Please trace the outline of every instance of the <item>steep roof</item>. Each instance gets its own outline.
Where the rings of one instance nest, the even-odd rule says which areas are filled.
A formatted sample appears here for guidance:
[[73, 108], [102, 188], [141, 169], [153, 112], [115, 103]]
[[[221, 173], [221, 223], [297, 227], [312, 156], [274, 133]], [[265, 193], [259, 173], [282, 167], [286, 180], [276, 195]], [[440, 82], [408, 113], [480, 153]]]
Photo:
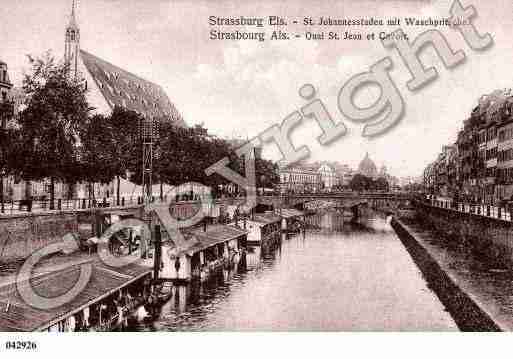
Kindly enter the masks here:
[[111, 108], [118, 106], [140, 113], [147, 117], [168, 118], [174, 123], [180, 126], [186, 126], [181, 115], [160, 86], [139, 77], [83, 50], [80, 50], [82, 60], [86, 68], [93, 78], [105, 99]]

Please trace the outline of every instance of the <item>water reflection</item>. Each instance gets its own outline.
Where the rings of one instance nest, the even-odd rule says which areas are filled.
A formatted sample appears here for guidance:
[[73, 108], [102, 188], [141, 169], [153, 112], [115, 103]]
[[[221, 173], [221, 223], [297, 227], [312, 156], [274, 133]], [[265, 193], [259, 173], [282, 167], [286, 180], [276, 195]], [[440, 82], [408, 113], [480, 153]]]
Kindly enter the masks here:
[[[397, 323], [375, 315], [375, 310], [394, 310], [395, 306], [405, 307], [397, 297], [395, 268], [386, 265], [397, 253], [409, 259], [385, 219], [377, 217], [359, 223], [349, 222], [339, 213], [326, 213], [308, 217], [306, 233], [289, 236], [284, 234], [273, 248], [249, 247], [246, 258], [231, 270], [222, 269], [206, 281], [173, 288], [173, 297], [161, 309], [160, 316], [155, 322], [141, 326], [135, 330], [193, 331], [198, 330], [335, 330], [399, 328], [403, 325], [415, 326], [417, 318], [410, 320], [411, 313]], [[413, 280], [424, 285], [416, 268], [412, 267], [410, 271], [402, 271], [409, 291]], [[431, 312], [426, 318], [438, 317]]]

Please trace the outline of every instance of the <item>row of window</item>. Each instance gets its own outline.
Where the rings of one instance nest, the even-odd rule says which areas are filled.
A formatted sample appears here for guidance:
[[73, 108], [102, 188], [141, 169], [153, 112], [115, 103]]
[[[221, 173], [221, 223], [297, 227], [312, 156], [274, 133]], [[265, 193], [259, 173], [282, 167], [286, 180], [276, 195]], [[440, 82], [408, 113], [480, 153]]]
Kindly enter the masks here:
[[497, 147], [492, 147], [494, 148], [488, 149], [486, 151], [486, 160], [489, 160], [497, 157]]
[[8, 82], [7, 70], [6, 69], [2, 69], [0, 72], [0, 78], [1, 82], [6, 83]]
[[486, 177], [495, 177], [496, 175], [496, 167], [488, 167], [490, 168], [486, 168], [485, 174], [486, 172]]
[[318, 182], [318, 177], [314, 175], [294, 174], [289, 174], [287, 177], [287, 174], [283, 174], [283, 182], [305, 183], [313, 183]]
[[498, 169], [497, 172], [498, 180], [500, 180], [502, 182], [512, 182], [513, 180], [513, 167], [509, 168]]
[[482, 143], [490, 141], [497, 137], [497, 129], [494, 127], [492, 127], [487, 130], [481, 131], [480, 132], [478, 135], [478, 143]]
[[509, 127], [511, 128], [502, 129], [499, 133], [499, 142], [502, 142], [513, 138], [513, 127]]
[[513, 148], [509, 148], [511, 149], [508, 149], [501, 151], [498, 152], [498, 161], [501, 162], [512, 160], [513, 160]]
[[[109, 90], [110, 93], [114, 96], [118, 95], [120, 97], [126, 97], [129, 101], [136, 102], [136, 97], [131, 95], [127, 92], [123, 92], [122, 90], [117, 90], [112, 87], [108, 84], [100, 83], [100, 87], [103, 89], [106, 85]], [[143, 98], [139, 102], [144, 106], [151, 106], [150, 102]], [[159, 104], [157, 103], [153, 103], [153, 107], [157, 109], [159, 108]]]

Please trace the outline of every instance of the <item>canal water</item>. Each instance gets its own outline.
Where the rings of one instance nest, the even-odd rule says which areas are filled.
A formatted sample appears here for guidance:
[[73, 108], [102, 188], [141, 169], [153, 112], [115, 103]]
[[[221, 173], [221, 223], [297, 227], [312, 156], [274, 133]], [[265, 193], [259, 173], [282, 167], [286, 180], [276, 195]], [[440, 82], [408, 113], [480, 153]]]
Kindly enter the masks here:
[[308, 218], [309, 228], [304, 235], [284, 236], [280, 245], [264, 254], [259, 247], [254, 247], [247, 257], [246, 264], [231, 272], [225, 271], [207, 281], [173, 288], [174, 294], [172, 299], [162, 307], [160, 317], [153, 323], [139, 326], [135, 330], [192, 331], [242, 331], [246, 330], [301, 331], [340, 331], [457, 330], [455, 323], [434, 294], [428, 288], [421, 274], [405, 249], [385, 219], [376, 217], [359, 223], [346, 223], [338, 213], [326, 213]]

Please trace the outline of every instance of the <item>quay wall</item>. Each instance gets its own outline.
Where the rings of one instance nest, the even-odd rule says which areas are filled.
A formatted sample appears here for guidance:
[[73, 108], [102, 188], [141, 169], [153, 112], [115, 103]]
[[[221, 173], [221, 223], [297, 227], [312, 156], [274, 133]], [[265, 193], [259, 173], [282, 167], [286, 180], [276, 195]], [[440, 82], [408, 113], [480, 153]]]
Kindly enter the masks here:
[[448, 241], [452, 241], [456, 244], [466, 248], [490, 261], [502, 266], [509, 267], [513, 267], [513, 222], [477, 214], [463, 212], [448, 208], [441, 208], [428, 205], [421, 203], [416, 203], [415, 207], [416, 211], [416, 219], [442, 238]]
[[[8, 263], [24, 259], [39, 249], [50, 244], [61, 241], [63, 236], [69, 233], [79, 233], [88, 236], [94, 235], [92, 224], [95, 220], [95, 216], [89, 208], [85, 210], [65, 210], [57, 212], [45, 213], [29, 212], [0, 216], [0, 263]], [[240, 203], [241, 199], [223, 199], [208, 207], [202, 206], [195, 202], [182, 202], [174, 203], [170, 208], [171, 214], [176, 218], [188, 218], [195, 214], [199, 209], [210, 215], [216, 217], [227, 212], [227, 206]], [[119, 208], [128, 214], [136, 212], [139, 206]], [[109, 208], [106, 208], [108, 214]]]
[[460, 329], [464, 331], [504, 331], [508, 329], [503, 327], [489, 315], [483, 307], [472, 295], [466, 292], [458, 285], [456, 280], [447, 272], [443, 269], [426, 247], [409, 231], [407, 226], [399, 220], [394, 217], [391, 224], [401, 241], [418, 267], [421, 271], [429, 286], [435, 293], [451, 315]]
[[61, 241], [64, 235], [78, 231], [78, 218], [76, 213], [72, 213], [60, 212], [62, 213], [42, 214], [31, 214], [13, 215], [4, 217], [0, 217], [0, 263], [10, 262], [22, 259], [27, 257], [34, 252], [43, 247], [50, 244]]

